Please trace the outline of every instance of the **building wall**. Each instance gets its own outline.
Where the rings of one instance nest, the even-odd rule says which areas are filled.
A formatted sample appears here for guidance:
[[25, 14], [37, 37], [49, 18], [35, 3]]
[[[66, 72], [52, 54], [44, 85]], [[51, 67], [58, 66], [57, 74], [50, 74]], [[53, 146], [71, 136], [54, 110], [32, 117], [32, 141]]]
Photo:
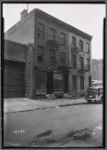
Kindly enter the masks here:
[[103, 80], [103, 62], [100, 58], [100, 60], [93, 59], [92, 62], [92, 79], [95, 80]]
[[[73, 34], [74, 33], [78, 33], [73, 35], [76, 36], [77, 42], [77, 47], [78, 45], [79, 39], [82, 39], [84, 42], [84, 52], [85, 50], [85, 45], [87, 37], [91, 38], [90, 36], [84, 33], [79, 30], [68, 25], [45, 13], [40, 11], [36, 10], [34, 10], [30, 13], [22, 20], [21, 20], [14, 26], [5, 34], [5, 39], [9, 39], [10, 41], [14, 41], [18, 43], [22, 43], [27, 45], [30, 43], [30, 48], [28, 45], [28, 50], [26, 52], [26, 96], [32, 98], [35, 96], [36, 91], [37, 87], [36, 86], [39, 74], [43, 77], [44, 82], [44, 86], [46, 89], [47, 85], [47, 74], [51, 68], [53, 72], [55, 70], [61, 65], [58, 55], [58, 50], [59, 50], [66, 53], [66, 67], [71, 67], [72, 62], [70, 46], [71, 42], [71, 38]], [[55, 29], [56, 33], [56, 38], [55, 40], [59, 43], [61, 36], [61, 32], [66, 34], [65, 35], [66, 39], [65, 43], [67, 44], [63, 45], [59, 44], [57, 47], [56, 44], [50, 44], [46, 43], [50, 40], [49, 33], [50, 35], [50, 28], [51, 28]], [[68, 81], [69, 87], [69, 93], [72, 93], [73, 89], [72, 88], [72, 79], [73, 71], [77, 76], [77, 85], [78, 83], [77, 89], [79, 92], [80, 83], [80, 79], [78, 73], [78, 69], [76, 70], [70, 70], [69, 77], [69, 83]], [[38, 50], [38, 46], [43, 46], [44, 48], [44, 62], [42, 63], [38, 63], [37, 58]], [[38, 38], [38, 23], [40, 23], [44, 24], [45, 32], [45, 34], [44, 39], [40, 38]], [[56, 53], [56, 63], [51, 65], [50, 60], [50, 48], [51, 48], [55, 49]], [[85, 82], [84, 80], [85, 86], [85, 90], [87, 89], [88, 85], [88, 77], [92, 74], [88, 72], [86, 72], [84, 76], [85, 78]], [[91, 58], [91, 52], [90, 55], [83, 53], [84, 57], [85, 57], [84, 61], [85, 63], [87, 57]], [[79, 59], [77, 59], [77, 63], [79, 67]], [[90, 45], [91, 48], [91, 42], [89, 41], [88, 41]]]
[[[91, 42], [89, 39], [86, 39], [80, 36], [73, 33], [70, 33], [69, 36], [69, 63], [71, 68], [69, 78], [69, 93], [76, 95], [77, 93], [79, 94], [84, 93], [86, 92], [88, 87], [89, 87], [89, 77], [91, 77]], [[72, 37], [75, 37], [76, 39], [76, 41], [77, 53], [75, 53], [77, 62], [77, 67], [75, 68], [73, 68], [72, 63], [72, 51], [71, 53], [72, 49], [71, 51], [72, 43]], [[82, 56], [84, 61], [84, 65], [87, 65], [87, 58], [89, 58], [90, 60], [90, 70], [87, 71], [82, 73], [79, 73], [80, 64], [79, 57]], [[73, 87], [73, 75], [76, 75], [77, 79], [77, 90], [74, 90]], [[80, 90], [80, 76], [83, 76], [84, 78], [84, 90]], [[79, 51], [79, 40], [82, 40], [83, 42], [83, 52]], [[86, 51], [86, 43], [89, 43], [89, 48], [90, 50], [88, 54]]]
[[22, 20], [21, 20], [6, 32], [5, 36], [5, 40], [8, 40], [16, 42], [22, 44], [27, 44], [31, 43], [34, 44], [34, 11], [33, 11]]

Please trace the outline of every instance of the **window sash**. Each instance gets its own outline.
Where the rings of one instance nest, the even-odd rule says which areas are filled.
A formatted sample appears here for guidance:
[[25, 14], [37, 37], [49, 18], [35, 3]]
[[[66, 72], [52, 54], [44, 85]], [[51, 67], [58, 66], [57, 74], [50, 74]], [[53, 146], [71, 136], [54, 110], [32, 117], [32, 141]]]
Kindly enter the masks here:
[[76, 46], [76, 38], [74, 37], [72, 37], [72, 45], [75, 46]]
[[81, 39], [79, 42], [79, 47], [82, 52], [83, 50], [83, 41]]
[[84, 90], [84, 77], [80, 77], [80, 90]]
[[38, 33], [39, 37], [42, 37], [43, 39], [44, 35], [44, 25], [43, 24], [39, 24], [38, 27]]

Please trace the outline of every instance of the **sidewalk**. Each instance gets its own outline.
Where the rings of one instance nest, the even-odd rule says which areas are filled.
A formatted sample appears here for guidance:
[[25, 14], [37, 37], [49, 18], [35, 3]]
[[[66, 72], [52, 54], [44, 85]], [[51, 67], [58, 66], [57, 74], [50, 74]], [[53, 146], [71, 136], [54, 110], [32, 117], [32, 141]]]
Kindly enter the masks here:
[[49, 100], [45, 99], [33, 100], [26, 98], [7, 98], [9, 99], [4, 99], [4, 113], [13, 113], [27, 111], [38, 110], [51, 108], [55, 108], [72, 105], [78, 105], [76, 104], [86, 103], [86, 100], [84, 99], [65, 99]]

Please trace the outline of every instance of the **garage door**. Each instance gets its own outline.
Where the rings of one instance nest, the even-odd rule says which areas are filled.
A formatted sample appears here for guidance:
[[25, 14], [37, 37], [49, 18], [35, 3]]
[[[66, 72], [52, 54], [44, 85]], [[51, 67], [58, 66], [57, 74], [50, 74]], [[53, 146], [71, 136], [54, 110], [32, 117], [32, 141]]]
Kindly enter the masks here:
[[7, 98], [23, 97], [24, 97], [25, 93], [24, 95], [25, 92], [24, 79], [25, 65], [22, 63], [14, 62], [6, 61], [4, 65], [4, 97]]

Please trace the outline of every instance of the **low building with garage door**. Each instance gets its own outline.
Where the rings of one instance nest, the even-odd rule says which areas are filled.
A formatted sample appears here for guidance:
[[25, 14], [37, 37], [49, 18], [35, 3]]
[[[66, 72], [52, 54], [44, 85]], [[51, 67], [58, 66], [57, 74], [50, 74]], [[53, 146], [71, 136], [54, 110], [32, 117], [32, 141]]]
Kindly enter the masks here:
[[[87, 38], [87, 37], [91, 39], [91, 36], [62, 21], [38, 9], [34, 9], [29, 13], [28, 14], [26, 9], [21, 12], [21, 18], [18, 23], [17, 23], [12, 27], [5, 33], [5, 40], [7, 40], [21, 44], [25, 46], [28, 51], [25, 50], [25, 56], [26, 54], [25, 62], [20, 62], [26, 65], [23, 67], [25, 70], [25, 76], [24, 74], [25, 79], [24, 84], [25, 88], [23, 89], [27, 92], [25, 92], [25, 96], [30, 98], [34, 98], [42, 96], [46, 96], [46, 94], [61, 94], [67, 93], [72, 94], [72, 88], [71, 90], [72, 83], [70, 79], [72, 75], [70, 62], [71, 62], [69, 55], [70, 53], [70, 42], [71, 34], [72, 32], [77, 34], [78, 36]], [[88, 90], [86, 86], [85, 85], [83, 91], [84, 91]]]
[[[3, 65], [4, 63], [3, 72], [3, 94], [4, 98], [11, 98], [20, 97], [24, 97], [28, 95], [31, 96], [30, 94], [32, 94], [30, 90], [31, 90], [29, 85], [32, 84], [32, 77], [30, 73], [31, 66], [31, 59], [32, 52], [30, 51], [31, 45], [25, 45], [10, 41], [6, 40], [4, 42], [4, 56]], [[30, 70], [29, 68], [30, 66]]]

